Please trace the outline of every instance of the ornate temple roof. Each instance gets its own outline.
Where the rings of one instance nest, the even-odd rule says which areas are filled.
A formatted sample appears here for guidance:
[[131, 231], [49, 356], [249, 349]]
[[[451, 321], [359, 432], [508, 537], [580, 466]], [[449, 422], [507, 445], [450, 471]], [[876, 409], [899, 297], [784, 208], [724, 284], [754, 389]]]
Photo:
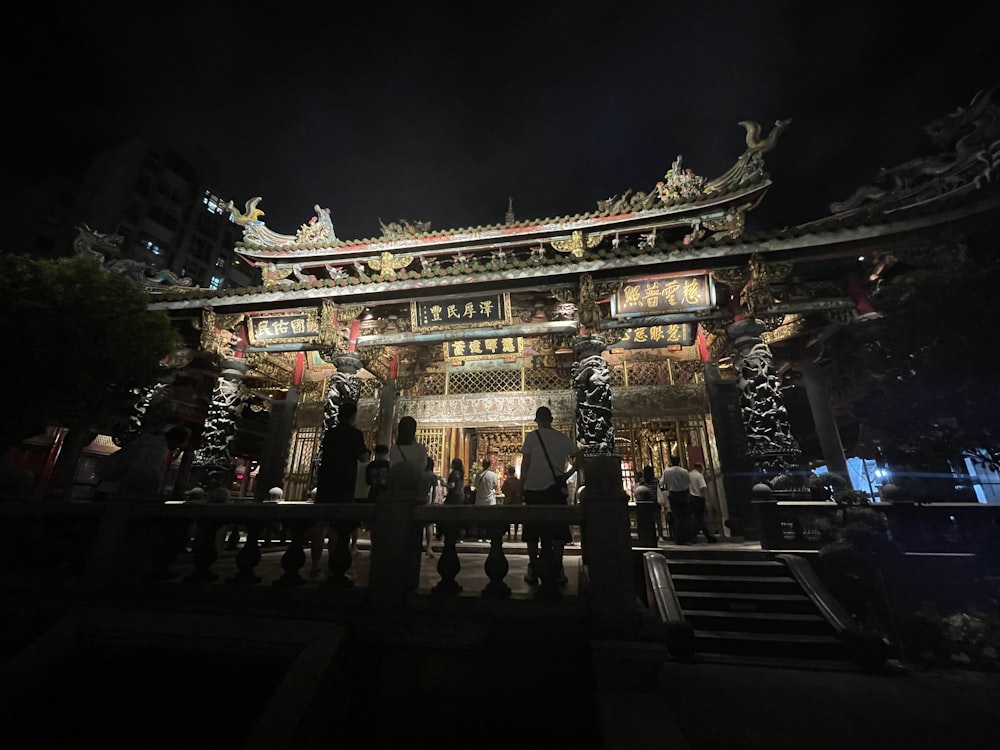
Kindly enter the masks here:
[[[578, 264], [588, 259], [639, 256], [670, 241], [670, 234], [683, 246], [708, 238], [737, 238], [743, 233], [746, 213], [759, 204], [771, 182], [764, 170], [763, 155], [772, 148], [789, 121], [779, 121], [763, 139], [758, 124], [744, 121], [746, 150], [725, 173], [711, 180], [698, 175], [678, 157], [660, 181], [649, 191], [631, 191], [599, 202], [596, 211], [560, 217], [507, 222], [503, 224], [433, 231], [428, 223], [402, 221], [382, 226], [383, 237], [342, 241], [336, 235], [330, 211], [314, 205], [314, 214], [293, 236], [276, 232], [264, 224], [260, 196], [247, 201], [242, 213], [230, 202], [231, 218], [245, 230], [235, 249], [247, 262], [261, 270], [264, 290], [289, 291], [347, 288], [364, 285], [373, 293], [372, 284], [418, 280], [436, 287], [467, 280], [470, 273], [491, 273], [507, 278], [548, 276], [561, 267], [573, 264], [573, 273], [582, 271]], [[185, 301], [247, 296], [249, 290], [212, 291], [174, 288], [164, 290], [157, 305], [172, 308]]]
[[799, 263], [894, 241], [979, 214], [996, 212], [998, 196], [993, 173], [1000, 164], [1000, 117], [991, 93], [977, 95], [970, 104], [926, 127], [937, 153], [880, 172], [873, 184], [863, 187], [845, 201], [831, 205], [831, 215], [803, 225], [754, 234], [745, 232], [746, 214], [760, 203], [771, 183], [762, 160], [789, 121], [779, 121], [762, 140], [759, 125], [745, 121], [746, 149], [729, 170], [713, 180], [705, 179], [684, 166], [680, 156], [652, 190], [626, 193], [598, 203], [598, 210], [574, 215], [437, 231], [427, 223], [402, 221], [383, 226], [382, 237], [353, 240], [337, 239], [329, 210], [314, 206], [315, 213], [293, 236], [276, 233], [262, 221], [261, 198], [248, 200], [242, 213], [229, 204], [233, 218], [245, 231], [235, 251], [262, 272], [260, 287], [214, 290], [175, 286], [158, 289], [153, 308], [179, 310], [215, 306], [230, 308], [269, 307], [327, 298], [348, 303], [372, 299], [393, 301], [498, 287], [513, 291], [567, 285], [584, 272], [605, 280], [665, 271], [708, 270], [739, 265], [752, 255]]

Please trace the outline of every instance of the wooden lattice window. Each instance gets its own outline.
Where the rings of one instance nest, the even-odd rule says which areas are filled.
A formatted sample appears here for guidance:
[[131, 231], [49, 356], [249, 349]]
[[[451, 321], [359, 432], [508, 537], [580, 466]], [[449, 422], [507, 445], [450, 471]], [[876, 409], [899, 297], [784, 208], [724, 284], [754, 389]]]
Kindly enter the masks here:
[[521, 370], [496, 370], [494, 371], [476, 371], [461, 373], [453, 373], [449, 374], [448, 392], [452, 394], [461, 394], [507, 392], [521, 392]]

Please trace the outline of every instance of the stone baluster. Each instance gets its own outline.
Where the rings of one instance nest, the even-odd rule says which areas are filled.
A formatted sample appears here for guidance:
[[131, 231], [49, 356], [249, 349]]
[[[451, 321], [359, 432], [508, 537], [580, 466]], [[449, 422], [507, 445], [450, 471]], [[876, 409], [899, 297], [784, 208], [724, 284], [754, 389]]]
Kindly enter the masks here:
[[212, 571], [212, 567], [218, 558], [217, 539], [224, 523], [221, 519], [200, 519], [197, 523], [197, 532], [194, 544], [194, 558], [195, 570], [184, 579], [184, 583], [200, 583], [213, 581], [218, 579], [218, 574]]
[[286, 550], [282, 557], [280, 562], [283, 573], [279, 579], [273, 582], [273, 586], [288, 588], [303, 584], [306, 580], [299, 574], [306, 562], [306, 554], [304, 549], [306, 534], [314, 523], [307, 520], [294, 519], [283, 522], [289, 531], [290, 539]]
[[353, 587], [354, 582], [347, 574], [351, 567], [353, 562], [350, 549], [350, 539], [355, 523], [350, 521], [338, 521], [331, 522], [328, 544], [328, 575], [326, 580], [323, 584], [324, 588], [340, 589]]
[[183, 519], [179, 521], [163, 521], [157, 528], [150, 557], [150, 570], [148, 576], [155, 580], [171, 580], [177, 576], [177, 572], [171, 570], [171, 566], [177, 559], [182, 548], [186, 546], [186, 535], [191, 522], [187, 519]]
[[511, 588], [503, 581], [509, 571], [509, 564], [503, 551], [503, 536], [509, 529], [509, 524], [487, 523], [480, 526], [486, 533], [490, 540], [490, 550], [484, 565], [484, 569], [490, 581], [483, 590], [482, 596], [492, 598], [506, 598], [510, 596]]
[[435, 595], [458, 595], [464, 588], [454, 580], [461, 569], [461, 565], [456, 546], [461, 534], [461, 530], [449, 524], [443, 527], [443, 548], [440, 554], [437, 565], [437, 571], [440, 577], [439, 582], [432, 588], [431, 593]]
[[261, 553], [258, 539], [265, 522], [258, 520], [251, 520], [246, 523], [247, 540], [238, 553], [235, 560], [238, 571], [234, 576], [227, 580], [227, 583], [239, 585], [252, 585], [260, 582], [262, 578], [254, 572], [261, 559]]

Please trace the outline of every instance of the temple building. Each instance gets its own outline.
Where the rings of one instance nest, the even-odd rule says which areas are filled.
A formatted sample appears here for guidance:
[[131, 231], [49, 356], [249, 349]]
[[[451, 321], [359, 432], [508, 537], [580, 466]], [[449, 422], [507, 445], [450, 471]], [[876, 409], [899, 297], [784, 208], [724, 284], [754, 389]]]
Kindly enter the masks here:
[[[305, 499], [314, 483], [315, 462], [325, 426], [336, 423], [340, 403], [356, 400], [368, 444], [389, 443], [400, 416], [411, 416], [440, 473], [457, 456], [470, 468], [488, 456], [498, 465], [516, 464], [537, 406], [547, 405], [555, 416], [555, 427], [574, 436], [588, 454], [620, 456], [626, 491], [646, 463], [659, 474], [675, 455], [685, 464], [704, 463], [717, 519], [740, 535], [751, 521], [749, 487], [812, 462], [843, 473], [847, 464], [834, 395], [820, 365], [822, 342], [838, 330], [864, 324], [878, 314], [868, 298], [896, 260], [972, 232], [996, 214], [999, 198], [994, 187], [998, 134], [978, 126], [996, 114], [988, 95], [934, 124], [934, 154], [887, 171], [816, 222], [765, 233], [747, 233], [746, 216], [764, 200], [771, 183], [763, 161], [790, 121], [766, 128], [745, 121], [743, 150], [724, 174], [706, 178], [679, 156], [653, 185], [599, 201], [593, 210], [569, 216], [522, 220], [510, 205], [503, 224], [443, 230], [413, 219], [383, 224], [377, 238], [341, 239], [330, 211], [316, 204], [295, 233], [283, 234], [263, 222], [264, 196], [226, 207], [243, 234], [233, 253], [260, 273], [262, 285], [223, 289], [154, 284], [152, 308], [166, 311], [192, 344], [175, 358], [168, 377], [144, 395], [138, 410], [165, 398], [199, 436], [197, 449], [186, 455], [175, 483], [177, 493], [197, 482], [224, 481], [237, 496], [265, 499], [268, 488], [281, 484], [288, 499]], [[804, 452], [784, 398], [791, 372], [808, 397], [811, 448]]]

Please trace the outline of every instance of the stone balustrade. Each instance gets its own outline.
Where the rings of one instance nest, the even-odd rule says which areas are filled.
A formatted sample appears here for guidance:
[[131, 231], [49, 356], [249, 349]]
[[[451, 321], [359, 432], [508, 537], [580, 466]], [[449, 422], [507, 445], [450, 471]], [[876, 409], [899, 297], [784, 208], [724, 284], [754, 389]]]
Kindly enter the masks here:
[[[483, 567], [489, 583], [477, 598], [499, 600], [510, 598], [511, 590], [504, 580], [510, 570], [504, 538], [512, 523], [568, 525], [581, 528], [584, 583], [573, 598], [585, 600], [588, 616], [609, 624], [633, 617], [636, 603], [626, 495], [614, 481], [603, 481], [597, 458], [582, 503], [570, 506], [455, 506], [426, 504], [409, 477], [399, 476], [379, 502], [358, 504], [169, 502], [165, 503], [11, 502], [0, 504], [0, 524], [19, 541], [1, 552], [7, 579], [73, 588], [86, 597], [128, 597], [133, 603], [147, 597], [163, 606], [175, 600], [235, 606], [297, 607], [320, 606], [329, 610], [382, 613], [404, 611], [418, 594], [422, 528], [432, 522], [443, 534], [443, 548], [436, 565], [440, 579], [429, 593], [434, 598], [457, 598], [463, 591], [456, 578], [463, 564], [470, 564], [459, 551], [459, 530], [472, 527], [491, 542]], [[345, 532], [360, 521], [372, 534], [367, 581], [352, 581], [348, 533], [340, 533], [329, 557], [329, 574], [321, 585], [305, 586], [310, 532], [319, 523]], [[276, 528], [281, 539], [281, 575], [261, 575], [261, 539], [268, 540]], [[225, 551], [223, 542], [227, 528], [240, 528], [245, 539], [234, 555]], [[560, 595], [543, 584], [538, 594]], [[613, 459], [604, 472], [614, 479]]]

